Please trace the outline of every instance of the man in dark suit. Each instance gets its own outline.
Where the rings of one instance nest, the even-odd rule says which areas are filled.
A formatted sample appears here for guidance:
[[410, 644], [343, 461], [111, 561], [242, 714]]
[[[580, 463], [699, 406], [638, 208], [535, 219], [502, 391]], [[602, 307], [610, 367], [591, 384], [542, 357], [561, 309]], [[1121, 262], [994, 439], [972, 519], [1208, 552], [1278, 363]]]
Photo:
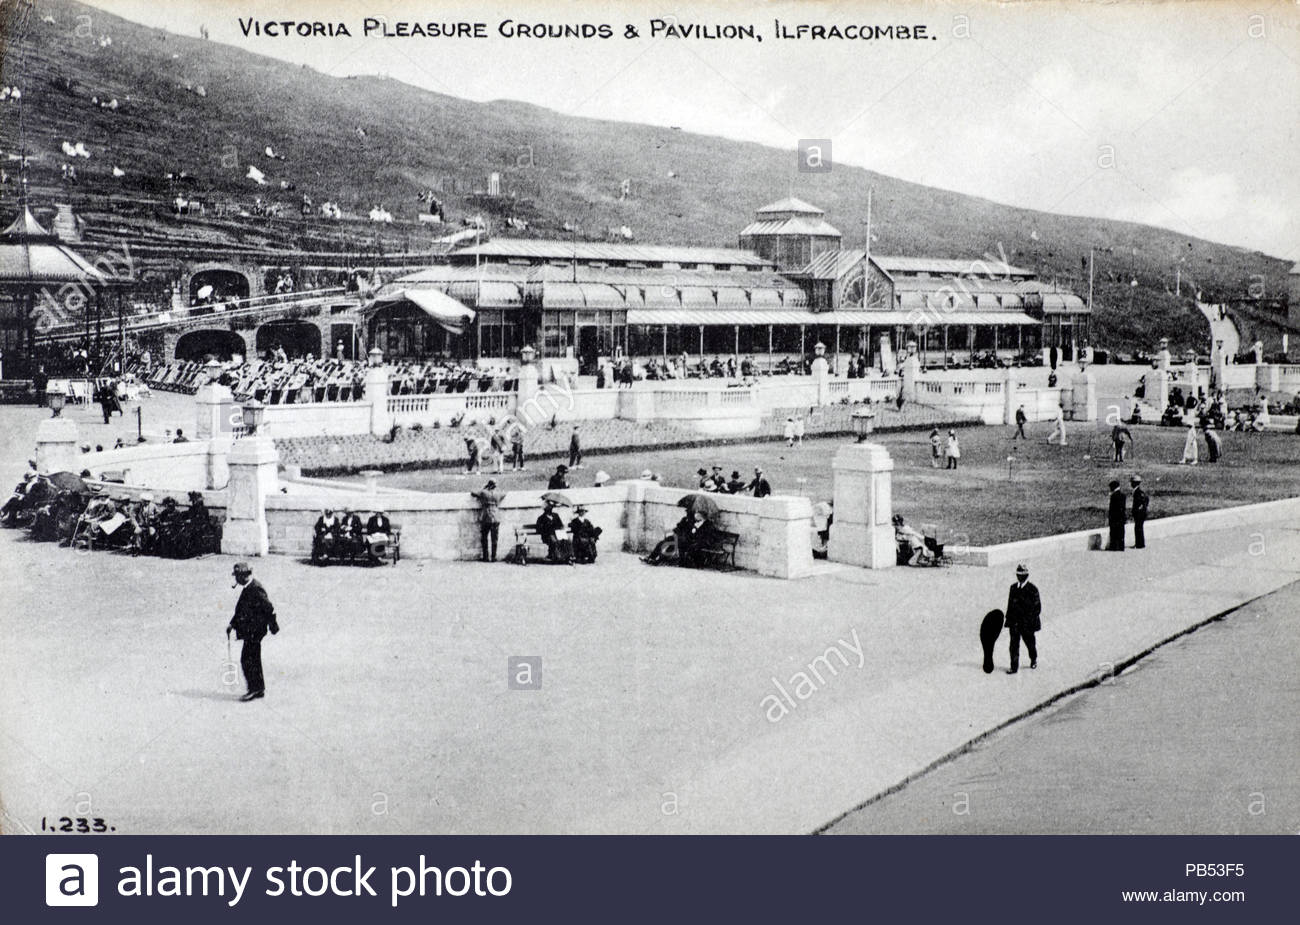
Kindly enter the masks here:
[[238, 585], [243, 586], [233, 617], [226, 629], [227, 637], [233, 631], [238, 639], [242, 640], [241, 666], [249, 690], [240, 699], [245, 702], [265, 697], [265, 685], [261, 661], [261, 644], [268, 631], [272, 634], [277, 634], [279, 630], [274, 609], [265, 590], [257, 580], [253, 579], [251, 567], [245, 562], [237, 562], [233, 568], [233, 575]]
[[1132, 495], [1132, 512], [1135, 541], [1134, 548], [1141, 549], [1145, 547], [1144, 525], [1148, 515], [1149, 503], [1149, 496], [1141, 487], [1142, 480], [1140, 475], [1135, 475], [1131, 477]]
[[679, 564], [685, 566], [701, 565], [701, 550], [712, 545], [716, 530], [701, 510], [696, 509], [690, 515], [690, 522], [686, 524], [686, 519], [679, 523], [677, 534], [679, 549]]
[[548, 500], [544, 502], [544, 509], [535, 522], [536, 527], [539, 537], [545, 544], [548, 550], [548, 558], [552, 561], [560, 561], [569, 559], [567, 552], [564, 548], [559, 535], [564, 529], [563, 521], [555, 511], [555, 503]]
[[1109, 538], [1107, 547], [1107, 551], [1123, 551], [1125, 547], [1126, 497], [1122, 491], [1118, 480], [1113, 480], [1109, 483], [1110, 491], [1108, 513]]
[[567, 481], [568, 466], [561, 464], [557, 466], [555, 473], [550, 478], [548, 482], [548, 490], [553, 491], [567, 490], [570, 487]]
[[374, 561], [380, 559], [385, 553], [392, 532], [391, 521], [384, 510], [380, 509], [373, 512], [366, 522], [364, 539], [369, 557]]
[[752, 493], [754, 498], [762, 498], [771, 495], [771, 487], [761, 468], [756, 467], [754, 471], [754, 477], [747, 487]]
[[1022, 637], [1030, 659], [1030, 669], [1037, 669], [1036, 633], [1041, 627], [1041, 602], [1039, 592], [1035, 585], [1028, 581], [1028, 568], [1023, 564], [1018, 564], [1016, 571], [1017, 581], [1010, 586], [1006, 612], [1006, 625], [1009, 631], [1010, 643], [1010, 667], [1006, 672], [1012, 674], [1017, 673], [1019, 666], [1019, 650]]
[[386, 535], [391, 533], [391, 521], [384, 510], [380, 509], [372, 513], [367, 522], [365, 532], [367, 536], [378, 534]]
[[365, 532], [363, 523], [359, 515], [348, 508], [344, 511], [341, 534], [346, 554], [350, 556], [355, 556], [361, 553], [365, 547], [365, 542], [364, 538]]
[[500, 521], [499, 508], [504, 495], [498, 492], [495, 480], [488, 480], [482, 491], [470, 493], [480, 505], [479, 516], [481, 558], [483, 562], [496, 561]]
[[587, 516], [588, 510], [582, 506], [578, 506], [575, 510], [575, 516], [570, 522], [569, 527], [571, 534], [574, 561], [579, 564], [586, 564], [595, 563], [597, 556], [597, 542], [602, 532], [602, 528], [594, 526]]
[[1017, 408], [1015, 415], [1015, 420], [1017, 431], [1013, 436], [1013, 440], [1019, 438], [1028, 438], [1023, 428], [1027, 422], [1027, 415], [1023, 404]]

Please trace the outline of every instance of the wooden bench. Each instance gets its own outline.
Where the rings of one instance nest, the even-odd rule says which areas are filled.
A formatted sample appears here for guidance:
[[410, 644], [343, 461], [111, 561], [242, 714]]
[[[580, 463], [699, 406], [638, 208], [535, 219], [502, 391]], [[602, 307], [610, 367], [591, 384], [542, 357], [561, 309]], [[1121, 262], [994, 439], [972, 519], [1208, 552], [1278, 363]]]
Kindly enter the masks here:
[[370, 555], [368, 544], [357, 550], [346, 552], [317, 548], [315, 536], [312, 541], [312, 563], [324, 565], [333, 562], [345, 563], [372, 562], [378, 563], [386, 561], [395, 566], [400, 560], [400, 549], [401, 527], [393, 523], [388, 534], [389, 538], [381, 554], [373, 559]]
[[717, 568], [737, 568], [735, 558], [737, 545], [740, 538], [739, 534], [730, 531], [720, 530], [713, 530], [710, 535], [710, 541], [696, 549], [695, 556], [700, 563]]
[[[524, 524], [515, 527], [515, 547], [511, 552], [511, 561], [521, 564], [534, 563], [545, 563], [562, 564], [568, 560], [553, 560], [549, 558], [549, 550], [542, 538], [535, 524]], [[519, 563], [519, 555], [521, 551], [526, 558], [526, 563]], [[560, 537], [561, 542], [568, 546], [569, 540]]]

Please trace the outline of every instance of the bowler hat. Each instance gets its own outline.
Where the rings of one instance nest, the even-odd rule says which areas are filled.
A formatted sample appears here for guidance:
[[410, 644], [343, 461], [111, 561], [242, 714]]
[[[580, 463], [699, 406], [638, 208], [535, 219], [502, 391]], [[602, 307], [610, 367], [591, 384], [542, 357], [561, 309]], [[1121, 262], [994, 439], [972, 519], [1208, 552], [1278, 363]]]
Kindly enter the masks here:
[[1022, 575], [1026, 576], [1030, 573], [1026, 565], [1022, 563], [1017, 565], [1015, 572], [1018, 575]]
[[1111, 480], [1108, 487], [1112, 490], [1118, 489], [1120, 486], [1120, 482], [1117, 480]]

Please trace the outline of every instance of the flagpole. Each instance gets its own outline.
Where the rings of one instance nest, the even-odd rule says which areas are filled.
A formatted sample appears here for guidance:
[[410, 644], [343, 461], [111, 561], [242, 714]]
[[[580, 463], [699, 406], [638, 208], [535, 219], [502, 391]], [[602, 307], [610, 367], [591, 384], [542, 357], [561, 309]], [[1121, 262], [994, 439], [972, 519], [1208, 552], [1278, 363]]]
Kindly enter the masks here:
[[863, 269], [864, 275], [864, 280], [862, 306], [865, 310], [868, 302], [870, 279], [871, 239], [872, 208], [873, 188], [868, 186], [868, 197], [864, 265]]
[[1094, 266], [1095, 249], [1090, 248], [1089, 263], [1089, 277], [1088, 300], [1088, 307], [1090, 314], [1093, 307], [1094, 273]]

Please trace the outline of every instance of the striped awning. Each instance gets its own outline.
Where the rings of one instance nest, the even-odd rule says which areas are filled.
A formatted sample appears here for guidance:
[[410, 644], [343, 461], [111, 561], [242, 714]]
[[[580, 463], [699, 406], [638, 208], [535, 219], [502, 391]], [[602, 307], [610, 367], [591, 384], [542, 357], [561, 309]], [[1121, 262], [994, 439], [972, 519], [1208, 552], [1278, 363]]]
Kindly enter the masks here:
[[1021, 312], [1001, 311], [980, 312], [976, 311], [951, 311], [916, 317], [911, 323], [936, 327], [956, 325], [989, 326], [1006, 325], [1029, 325], [1040, 326], [1041, 322]]
[[846, 311], [812, 312], [792, 310], [700, 310], [682, 309], [670, 310], [640, 309], [627, 311], [627, 323], [641, 325], [835, 325], [859, 326], [869, 325], [910, 327], [916, 325], [940, 326], [945, 325], [1040, 325], [1039, 321], [1023, 313], [1003, 311], [987, 312], [966, 312], [956, 311], [928, 314], [894, 311]]
[[1067, 293], [1042, 293], [1042, 310], [1048, 314], [1071, 314], [1086, 313], [1088, 309], [1086, 304], [1080, 297]]
[[751, 326], [806, 324], [815, 324], [820, 316], [813, 313], [800, 311], [762, 310], [755, 311], [707, 309], [703, 310], [678, 309], [674, 310], [628, 310], [626, 323], [640, 325], [733, 325]]

